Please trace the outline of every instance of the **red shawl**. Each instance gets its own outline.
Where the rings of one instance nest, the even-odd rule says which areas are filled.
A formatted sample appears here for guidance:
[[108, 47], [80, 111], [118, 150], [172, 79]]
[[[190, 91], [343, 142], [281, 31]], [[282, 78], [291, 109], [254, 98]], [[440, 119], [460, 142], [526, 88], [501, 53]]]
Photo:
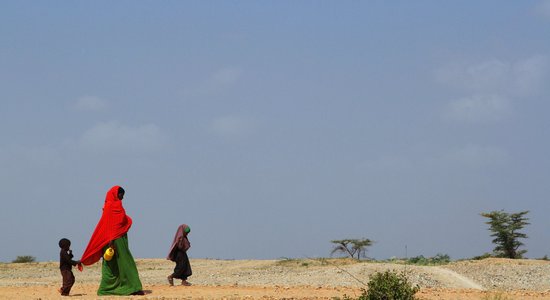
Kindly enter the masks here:
[[114, 186], [107, 192], [102, 215], [94, 231], [86, 249], [81, 259], [82, 264], [89, 265], [96, 263], [102, 256], [102, 249], [111, 241], [123, 236], [130, 228], [132, 224], [132, 219], [126, 215], [125, 211], [122, 205], [122, 201], [118, 197], [119, 186]]

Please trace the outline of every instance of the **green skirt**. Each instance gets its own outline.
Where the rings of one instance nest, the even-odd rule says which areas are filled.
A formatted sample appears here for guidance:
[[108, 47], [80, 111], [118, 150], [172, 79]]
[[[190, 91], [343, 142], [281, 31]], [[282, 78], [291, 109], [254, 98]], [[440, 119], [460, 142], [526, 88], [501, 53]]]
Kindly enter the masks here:
[[[127, 236], [126, 234], [114, 241], [115, 249], [115, 253], [111, 261], [103, 260], [102, 267], [102, 279], [96, 295], [128, 295], [142, 290], [142, 286], [134, 259], [129, 249]], [[108, 247], [107, 246], [103, 248], [103, 254]]]

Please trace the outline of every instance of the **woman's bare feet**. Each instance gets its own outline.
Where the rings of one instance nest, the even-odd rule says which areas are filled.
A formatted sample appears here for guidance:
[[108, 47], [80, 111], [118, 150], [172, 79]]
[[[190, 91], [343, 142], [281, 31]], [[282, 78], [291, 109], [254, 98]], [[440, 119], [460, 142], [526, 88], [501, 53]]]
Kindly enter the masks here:
[[184, 280], [183, 279], [181, 284], [185, 286], [191, 286], [191, 283], [187, 282], [189, 281]]
[[130, 295], [145, 295], [145, 292], [141, 290], [136, 292], [135, 292]]
[[171, 275], [167, 277], [167, 281], [168, 280], [170, 286], [173, 286], [174, 285], [173, 281], [173, 277]]

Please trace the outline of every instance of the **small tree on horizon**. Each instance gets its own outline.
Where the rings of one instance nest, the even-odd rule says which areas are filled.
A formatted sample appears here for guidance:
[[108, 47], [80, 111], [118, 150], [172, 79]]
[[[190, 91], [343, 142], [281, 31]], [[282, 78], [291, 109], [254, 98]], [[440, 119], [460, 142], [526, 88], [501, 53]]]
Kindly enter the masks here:
[[366, 248], [370, 246], [374, 243], [372, 240], [364, 238], [365, 239], [352, 239], [334, 240], [330, 243], [336, 244], [331, 252], [331, 257], [334, 253], [339, 252], [344, 253], [348, 255], [352, 258], [357, 258], [359, 261], [361, 257], [366, 257]]
[[527, 251], [518, 249], [525, 244], [518, 240], [528, 238], [526, 234], [519, 232], [525, 226], [530, 224], [527, 217], [525, 215], [530, 211], [524, 211], [516, 213], [507, 213], [502, 210], [500, 211], [493, 211], [489, 213], [481, 213], [480, 215], [489, 219], [486, 223], [490, 226], [489, 230], [494, 233], [490, 235], [495, 238], [492, 241], [496, 246], [493, 251], [496, 256], [509, 258], [513, 259], [522, 258]]

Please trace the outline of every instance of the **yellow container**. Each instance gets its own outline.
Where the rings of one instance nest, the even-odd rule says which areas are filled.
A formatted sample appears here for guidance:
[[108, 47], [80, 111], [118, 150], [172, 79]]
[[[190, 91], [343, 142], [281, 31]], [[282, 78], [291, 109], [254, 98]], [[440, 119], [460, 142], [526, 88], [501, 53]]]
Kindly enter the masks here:
[[103, 256], [104, 260], [109, 261], [113, 258], [114, 254], [114, 252], [115, 252], [113, 248], [109, 247], [110, 248], [107, 248]]

